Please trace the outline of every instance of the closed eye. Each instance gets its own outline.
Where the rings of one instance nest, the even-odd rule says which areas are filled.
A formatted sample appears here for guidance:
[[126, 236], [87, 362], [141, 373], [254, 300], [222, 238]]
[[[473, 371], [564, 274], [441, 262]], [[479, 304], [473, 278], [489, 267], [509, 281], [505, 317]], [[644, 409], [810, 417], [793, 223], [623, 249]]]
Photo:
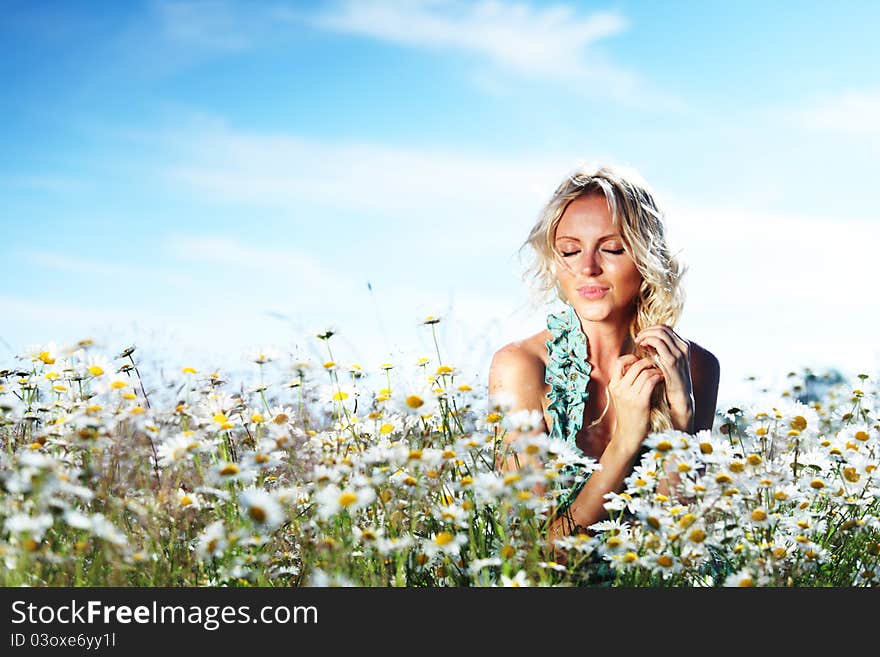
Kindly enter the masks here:
[[[621, 248], [622, 249], [616, 249], [612, 250], [608, 249], [605, 249], [602, 251], [616, 255], [624, 254], [625, 249]], [[575, 255], [581, 251], [573, 251], [571, 252], [561, 252], [562, 257], [569, 257]]]

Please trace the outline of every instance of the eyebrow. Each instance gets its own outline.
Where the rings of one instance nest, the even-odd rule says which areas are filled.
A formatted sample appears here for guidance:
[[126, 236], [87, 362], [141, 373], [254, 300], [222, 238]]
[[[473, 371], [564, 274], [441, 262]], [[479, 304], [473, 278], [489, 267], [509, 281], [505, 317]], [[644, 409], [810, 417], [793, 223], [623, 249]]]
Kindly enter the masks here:
[[[555, 241], [565, 240], [569, 240], [579, 242], [581, 241], [578, 238], [570, 236], [556, 236]], [[612, 238], [620, 238], [620, 234], [610, 234], [598, 238], [598, 241], [601, 241]]]

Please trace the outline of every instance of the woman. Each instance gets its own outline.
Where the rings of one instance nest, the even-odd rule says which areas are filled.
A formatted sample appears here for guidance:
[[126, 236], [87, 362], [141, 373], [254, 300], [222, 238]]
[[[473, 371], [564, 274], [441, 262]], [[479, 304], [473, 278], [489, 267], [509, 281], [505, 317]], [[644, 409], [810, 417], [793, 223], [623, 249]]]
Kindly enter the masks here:
[[[490, 396], [511, 401], [513, 410], [539, 410], [543, 416], [546, 434], [568, 441], [603, 466], [582, 483], [564, 491], [547, 530], [549, 541], [582, 530], [606, 517], [604, 494], [619, 490], [639, 457], [643, 440], [652, 432], [675, 429], [690, 433], [713, 427], [719, 379], [719, 362], [712, 353], [673, 331], [684, 304], [681, 281], [684, 271], [666, 245], [662, 215], [646, 186], [636, 182], [636, 176], [607, 167], [581, 168], [563, 181], [546, 205], [523, 247], [530, 246], [537, 256], [534, 271], [545, 292], [553, 290], [566, 305], [563, 311], [548, 316], [548, 330], [504, 346], [494, 354], [489, 375]], [[518, 454], [498, 465], [507, 471], [529, 461], [528, 454]], [[507, 441], [516, 440], [516, 432], [508, 432]]]

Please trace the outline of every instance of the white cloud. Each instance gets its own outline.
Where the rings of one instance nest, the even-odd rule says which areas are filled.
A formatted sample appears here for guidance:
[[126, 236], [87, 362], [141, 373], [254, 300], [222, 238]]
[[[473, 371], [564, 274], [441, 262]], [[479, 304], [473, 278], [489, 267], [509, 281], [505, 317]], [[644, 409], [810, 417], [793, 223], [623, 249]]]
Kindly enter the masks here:
[[880, 116], [880, 91], [848, 91], [837, 96], [825, 98], [802, 110], [798, 114], [804, 125], [814, 129], [857, 136], [880, 136], [880, 122], [877, 117]]
[[627, 28], [627, 20], [617, 12], [596, 12], [586, 17], [579, 17], [571, 6], [556, 6], [534, 8], [522, 3], [499, 2], [495, 0], [474, 3], [431, 1], [416, 2], [348, 0], [337, 5], [333, 10], [317, 14], [312, 19], [313, 23], [326, 29], [366, 36], [406, 46], [424, 49], [449, 49], [474, 53], [487, 58], [502, 67], [524, 75], [570, 79], [591, 74], [599, 65], [590, 62], [586, 51], [595, 42], [623, 31]]

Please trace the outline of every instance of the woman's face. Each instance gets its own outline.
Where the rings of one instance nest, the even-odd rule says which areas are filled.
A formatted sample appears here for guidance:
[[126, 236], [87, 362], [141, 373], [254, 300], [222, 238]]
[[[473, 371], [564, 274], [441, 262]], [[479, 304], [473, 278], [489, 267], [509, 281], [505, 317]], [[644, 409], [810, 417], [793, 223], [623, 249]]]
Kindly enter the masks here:
[[562, 254], [562, 260], [569, 268], [557, 264], [556, 271], [557, 279], [564, 296], [583, 320], [627, 322], [633, 317], [642, 277], [629, 253], [625, 249], [621, 235], [614, 225], [604, 195], [600, 193], [579, 197], [568, 204], [556, 229], [554, 237], [556, 249]]

